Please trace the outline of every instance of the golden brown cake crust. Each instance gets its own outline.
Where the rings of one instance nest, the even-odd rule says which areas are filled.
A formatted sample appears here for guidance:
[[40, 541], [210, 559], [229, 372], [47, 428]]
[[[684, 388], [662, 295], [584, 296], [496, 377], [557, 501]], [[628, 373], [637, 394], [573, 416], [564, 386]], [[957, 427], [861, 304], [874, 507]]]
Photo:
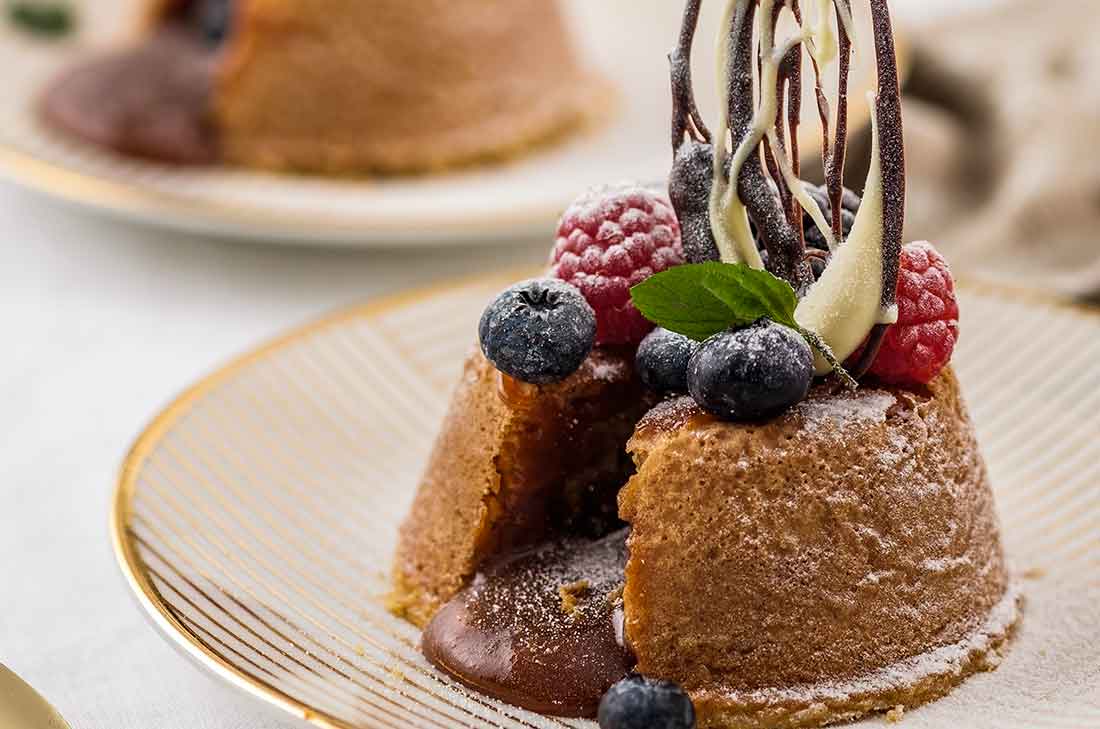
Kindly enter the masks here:
[[816, 387], [809, 399], [781, 417], [759, 424], [725, 424], [705, 415], [688, 397], [663, 403], [644, 419], [630, 445], [639, 470], [620, 494], [620, 513], [632, 526], [625, 592], [626, 632], [644, 674], [676, 680], [690, 690], [703, 727], [780, 727], [813, 726], [899, 705], [913, 705], [934, 698], [991, 661], [1016, 619], [1016, 595], [1009, 592], [990, 485], [954, 373], [947, 371], [922, 392], [866, 385], [854, 394]]
[[635, 375], [631, 356], [600, 349], [594, 351], [577, 372], [558, 384], [539, 387], [505, 380], [478, 350], [469, 356], [410, 512], [401, 527], [395, 565], [395, 589], [391, 603], [393, 610], [421, 626], [472, 577], [484, 558], [541, 541], [561, 526], [550, 512], [576, 496], [572, 489], [594, 484], [604, 489], [603, 498], [613, 513], [615, 494], [630, 466], [623, 446], [637, 421], [652, 403]]
[[591, 118], [590, 111], [606, 108], [610, 93], [579, 65], [558, 3], [545, 0], [510, 0], [507, 4], [485, 0], [418, 0], [329, 0], [320, 6], [300, 0], [251, 0], [238, 5], [234, 30], [219, 73], [214, 102], [224, 154], [229, 162], [265, 168], [332, 173], [401, 173], [427, 171], [510, 156], [573, 129]]

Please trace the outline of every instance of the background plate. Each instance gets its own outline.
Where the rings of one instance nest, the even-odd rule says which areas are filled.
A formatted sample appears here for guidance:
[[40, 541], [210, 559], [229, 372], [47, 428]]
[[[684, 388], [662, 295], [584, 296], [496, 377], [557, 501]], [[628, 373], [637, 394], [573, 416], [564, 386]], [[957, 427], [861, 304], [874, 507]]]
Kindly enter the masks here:
[[[668, 148], [669, 96], [666, 53], [674, 46], [682, 4], [668, 0], [568, 0], [578, 42], [594, 66], [620, 89], [617, 104], [594, 98], [591, 104], [611, 106], [609, 121], [587, 133], [508, 164], [445, 175], [382, 180], [313, 178], [221, 168], [181, 168], [122, 158], [42, 128], [33, 111], [42, 88], [59, 69], [98, 49], [131, 41], [139, 0], [84, 0], [80, 35], [62, 43], [36, 41], [0, 23], [0, 82], [6, 93], [0, 108], [0, 173], [20, 184], [85, 207], [146, 223], [189, 231], [268, 241], [376, 246], [486, 241], [548, 234], [561, 211], [584, 187], [621, 180], [664, 181], [672, 157]], [[713, 118], [716, 104], [712, 42], [723, 3], [707, 3], [698, 40], [697, 87], [708, 119]], [[869, 115], [862, 90], [873, 80], [872, 55], [865, 52], [853, 65], [851, 125], [853, 132], [865, 125]], [[803, 150], [819, 148], [818, 125], [805, 124]]]
[[[431, 668], [420, 655], [417, 629], [389, 615], [382, 604], [397, 527], [408, 506], [485, 301], [513, 277], [501, 276], [376, 303], [315, 323], [242, 358], [189, 390], [154, 421], [125, 462], [111, 518], [114, 547], [126, 578], [157, 627], [185, 653], [235, 686], [323, 727], [586, 727], [586, 722], [545, 718], [471, 693]], [[1039, 726], [1077, 729], [1100, 726], [1100, 493], [1100, 390], [1095, 386], [1100, 349], [1100, 316], [975, 287], [962, 288], [963, 334], [956, 361], [991, 469], [1009, 554], [1026, 579], [1027, 606], [1021, 634], [998, 671], [973, 678], [945, 699], [907, 714], [905, 727], [1032, 729]]]

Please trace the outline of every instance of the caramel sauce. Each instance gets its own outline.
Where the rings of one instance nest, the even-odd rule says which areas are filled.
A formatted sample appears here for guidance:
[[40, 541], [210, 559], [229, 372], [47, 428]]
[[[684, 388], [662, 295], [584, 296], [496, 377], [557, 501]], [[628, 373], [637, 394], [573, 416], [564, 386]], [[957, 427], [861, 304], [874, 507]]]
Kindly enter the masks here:
[[502, 402], [514, 409], [521, 409], [530, 405], [539, 392], [538, 386], [520, 381], [502, 372], [497, 371], [497, 393]]
[[467, 686], [505, 702], [540, 713], [571, 717], [594, 717], [605, 690], [628, 673], [635, 662], [622, 641], [622, 613], [620, 592], [627, 555], [625, 529], [596, 541], [569, 539], [550, 543], [503, 558], [484, 569], [469, 586], [441, 609], [423, 633], [422, 650], [429, 661]]

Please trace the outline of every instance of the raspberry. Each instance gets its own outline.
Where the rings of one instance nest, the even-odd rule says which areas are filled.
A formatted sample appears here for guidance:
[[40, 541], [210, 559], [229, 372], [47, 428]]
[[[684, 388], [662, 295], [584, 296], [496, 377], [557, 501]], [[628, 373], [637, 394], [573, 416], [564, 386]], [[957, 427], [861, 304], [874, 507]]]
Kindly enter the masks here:
[[574, 201], [561, 217], [551, 260], [551, 275], [577, 286], [597, 314], [596, 344], [637, 344], [654, 326], [637, 311], [630, 298], [629, 289], [654, 274], [683, 262], [680, 227], [672, 207], [666, 198], [635, 185], [593, 189]]
[[954, 283], [947, 262], [930, 243], [922, 241], [905, 245], [901, 254], [897, 294], [899, 321], [887, 330], [882, 347], [870, 369], [870, 373], [887, 382], [899, 384], [914, 383], [926, 384], [932, 381], [950, 360], [959, 335], [959, 312]]

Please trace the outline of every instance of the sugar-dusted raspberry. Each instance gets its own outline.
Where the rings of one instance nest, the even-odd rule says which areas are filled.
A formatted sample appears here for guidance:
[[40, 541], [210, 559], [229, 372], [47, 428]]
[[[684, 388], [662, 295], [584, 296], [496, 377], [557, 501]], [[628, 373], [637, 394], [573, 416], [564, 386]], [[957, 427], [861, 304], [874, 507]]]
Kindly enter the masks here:
[[655, 273], [683, 263], [680, 227], [672, 207], [664, 196], [635, 185], [595, 188], [573, 202], [561, 217], [551, 260], [551, 274], [576, 286], [596, 312], [597, 322], [596, 344], [637, 344], [654, 326], [635, 309], [630, 297], [629, 289]]
[[899, 321], [888, 329], [881, 349], [870, 370], [872, 374], [887, 382], [902, 384], [931, 382], [950, 361], [959, 333], [959, 311], [953, 279], [946, 261], [930, 243], [922, 241], [905, 245], [901, 254], [897, 294]]

